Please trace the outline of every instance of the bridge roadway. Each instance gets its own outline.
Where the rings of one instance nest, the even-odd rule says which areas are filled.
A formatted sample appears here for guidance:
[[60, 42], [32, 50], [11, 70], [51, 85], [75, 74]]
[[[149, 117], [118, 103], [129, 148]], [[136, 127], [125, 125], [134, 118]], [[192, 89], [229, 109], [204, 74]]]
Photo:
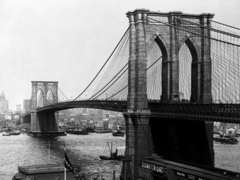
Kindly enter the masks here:
[[[149, 108], [151, 111], [151, 117], [168, 118], [186, 119], [190, 120], [211, 121], [231, 123], [240, 123], [240, 104], [208, 104], [186, 103], [164, 103], [157, 100], [149, 100]], [[121, 100], [83, 100], [80, 101], [63, 102], [47, 106], [37, 108], [36, 111], [37, 113], [51, 111], [59, 111], [67, 109], [78, 108], [87, 108], [107, 110], [119, 112], [127, 112], [127, 101]], [[129, 113], [139, 113], [142, 111], [132, 111], [128, 110]], [[24, 115], [25, 116], [30, 115], [30, 111]]]

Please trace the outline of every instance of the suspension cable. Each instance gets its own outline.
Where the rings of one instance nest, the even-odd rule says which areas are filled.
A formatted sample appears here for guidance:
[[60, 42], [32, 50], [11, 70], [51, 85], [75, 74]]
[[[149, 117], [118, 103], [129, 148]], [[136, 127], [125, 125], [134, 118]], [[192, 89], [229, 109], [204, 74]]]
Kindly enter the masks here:
[[[114, 77], [117, 77], [121, 72], [128, 64], [129, 63], [125, 64], [123, 68], [112, 78], [109, 82], [96, 93], [93, 95], [91, 95], [93, 96], [88, 99], [89, 100], [93, 99], [91, 98], [95, 99], [97, 99], [93, 97], [95, 96], [99, 93], [107, 86], [116, 78]], [[125, 69], [124, 73], [126, 71]], [[106, 91], [105, 89], [104, 93]], [[103, 93], [99, 94], [102, 95], [102, 94]], [[96, 96], [99, 97], [99, 96], [100, 95]]]
[[240, 28], [239, 28], [225, 24], [212, 20], [211, 21], [216, 23], [222, 25], [232, 28], [238, 30], [240, 30]]
[[123, 38], [124, 38], [127, 33], [129, 29], [128, 27], [127, 29], [122, 37], [112, 52], [104, 64], [92, 80], [86, 88], [72, 101], [74, 101], [80, 97], [88, 88], [93, 82], [97, 77], [105, 66], [110, 59], [113, 54], [121, 42]]
[[[108, 98], [106, 99], [108, 100], [116, 95], [122, 91], [129, 86], [127, 85], [124, 87], [116, 93], [114, 94]], [[160, 57], [151, 64], [146, 70], [150, 69], [155, 63], [156, 65], [156, 62], [160, 60], [162, 57], [161, 55]]]

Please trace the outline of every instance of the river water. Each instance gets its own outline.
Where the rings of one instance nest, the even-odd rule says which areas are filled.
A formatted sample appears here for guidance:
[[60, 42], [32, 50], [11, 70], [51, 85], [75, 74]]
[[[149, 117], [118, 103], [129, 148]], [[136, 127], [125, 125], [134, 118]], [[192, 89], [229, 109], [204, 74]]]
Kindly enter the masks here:
[[[16, 174], [18, 165], [32, 164], [60, 163], [63, 161], [64, 147], [70, 160], [75, 167], [81, 167], [82, 172], [86, 174], [87, 177], [95, 177], [98, 175], [102, 176], [106, 178], [111, 178], [114, 169], [116, 172], [116, 177], [120, 176], [122, 162], [118, 161], [103, 161], [98, 158], [101, 155], [109, 155], [109, 150], [107, 146], [107, 142], [113, 142], [113, 149], [118, 148], [120, 154], [124, 154], [125, 138], [121, 137], [114, 137], [109, 133], [103, 134], [91, 133], [88, 135], [73, 135], [61, 136], [53, 138], [33, 137], [26, 134], [22, 134], [18, 136], [2, 136], [0, 133], [0, 180], [11, 180], [14, 174]], [[217, 167], [235, 171], [240, 171], [240, 144], [234, 145], [214, 144], [215, 154], [215, 162]]]
[[18, 165], [31, 164], [59, 163], [63, 162], [64, 152], [64, 146], [71, 162], [76, 168], [81, 167], [82, 172], [86, 173], [86, 177], [95, 177], [98, 175], [105, 177], [112, 177], [113, 170], [116, 170], [116, 175], [119, 176], [120, 174], [122, 162], [120, 161], [103, 161], [98, 158], [100, 155], [104, 155], [109, 156], [110, 152], [107, 146], [107, 142], [113, 142], [113, 149], [118, 148], [119, 154], [124, 154], [125, 138], [123, 137], [114, 137], [111, 133], [99, 134], [95, 133], [91, 133], [88, 135], [73, 135], [69, 134], [66, 136], [61, 136], [53, 138], [33, 137], [26, 134], [22, 134], [18, 136], [2, 136], [0, 133], [0, 180], [11, 180], [14, 174], [15, 174], [19, 171], [17, 169]]

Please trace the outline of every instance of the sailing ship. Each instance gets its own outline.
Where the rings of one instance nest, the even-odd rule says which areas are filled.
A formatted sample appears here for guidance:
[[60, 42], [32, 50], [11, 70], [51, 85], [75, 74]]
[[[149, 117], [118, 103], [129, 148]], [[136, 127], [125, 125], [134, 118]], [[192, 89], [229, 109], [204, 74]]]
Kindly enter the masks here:
[[118, 150], [117, 148], [115, 152], [116, 153], [112, 152], [113, 146], [112, 141], [110, 146], [108, 142], [107, 141], [107, 145], [108, 147], [110, 152], [110, 156], [103, 156], [103, 155], [98, 157], [102, 160], [120, 160], [120, 161], [125, 158], [124, 157], [123, 155], [118, 155]]

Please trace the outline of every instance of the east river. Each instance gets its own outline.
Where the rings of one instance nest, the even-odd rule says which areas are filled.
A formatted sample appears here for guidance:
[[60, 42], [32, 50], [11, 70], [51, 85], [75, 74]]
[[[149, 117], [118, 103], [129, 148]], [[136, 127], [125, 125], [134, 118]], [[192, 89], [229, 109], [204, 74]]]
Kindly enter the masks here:
[[[99, 155], [109, 155], [109, 150], [107, 146], [107, 142], [113, 142], [113, 150], [118, 149], [120, 154], [124, 154], [125, 138], [121, 137], [114, 137], [109, 133], [103, 134], [91, 133], [88, 135], [70, 135], [57, 137], [53, 138], [33, 137], [26, 134], [22, 134], [17, 136], [2, 136], [0, 132], [0, 180], [11, 180], [14, 174], [18, 173], [18, 165], [32, 164], [60, 163], [63, 161], [64, 151], [64, 146], [71, 162], [77, 167], [81, 167], [82, 172], [86, 174], [87, 177], [95, 177], [98, 175], [105, 177], [111, 178], [114, 169], [116, 172], [116, 177], [120, 176], [122, 162], [118, 161], [103, 161], [99, 159]], [[215, 154], [215, 163], [217, 167], [235, 171], [240, 171], [240, 144], [234, 145], [218, 144], [214, 144]], [[239, 142], [240, 138], [238, 138]]]

